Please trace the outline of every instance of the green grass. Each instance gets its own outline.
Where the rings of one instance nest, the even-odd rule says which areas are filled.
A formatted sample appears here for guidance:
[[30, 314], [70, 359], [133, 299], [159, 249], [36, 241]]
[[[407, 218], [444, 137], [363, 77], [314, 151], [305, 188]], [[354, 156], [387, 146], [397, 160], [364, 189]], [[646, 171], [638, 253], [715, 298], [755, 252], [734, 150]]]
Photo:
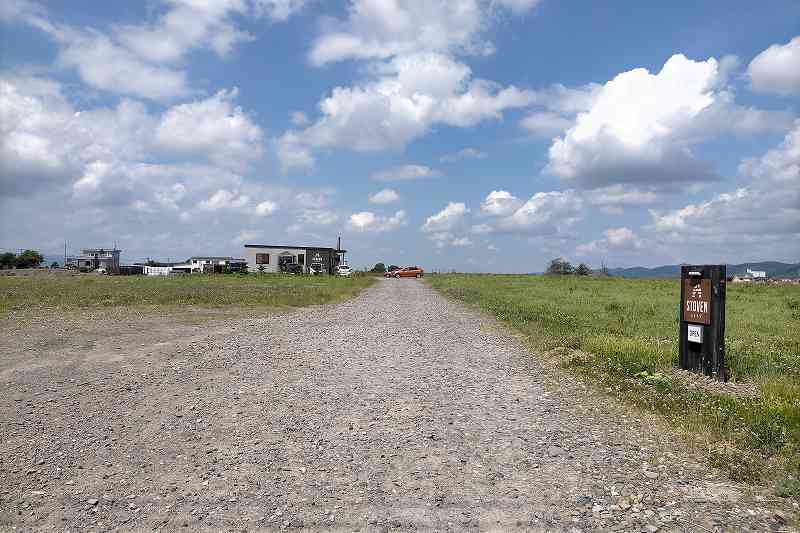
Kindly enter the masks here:
[[432, 286], [451, 297], [476, 305], [525, 335], [535, 350], [544, 351], [564, 347], [588, 352], [591, 358], [575, 358], [564, 365], [644, 409], [660, 413], [673, 423], [693, 432], [701, 430], [708, 440], [711, 463], [729, 465], [730, 476], [741, 481], [763, 481], [778, 463], [781, 477], [778, 493], [799, 495], [800, 458], [800, 289], [796, 286], [754, 285], [728, 285], [727, 297], [726, 360], [732, 380], [757, 384], [759, 397], [750, 398], [690, 390], [670, 378], [669, 369], [678, 365], [678, 280], [634, 280], [615, 278], [485, 275], [436, 275], [428, 278]]
[[169, 277], [69, 275], [0, 276], [0, 317], [5, 317], [63, 311], [113, 309], [197, 307], [207, 308], [248, 307], [277, 308], [296, 307], [334, 302], [353, 296], [373, 282], [373, 278], [357, 276], [351, 278], [271, 275], [195, 275]]

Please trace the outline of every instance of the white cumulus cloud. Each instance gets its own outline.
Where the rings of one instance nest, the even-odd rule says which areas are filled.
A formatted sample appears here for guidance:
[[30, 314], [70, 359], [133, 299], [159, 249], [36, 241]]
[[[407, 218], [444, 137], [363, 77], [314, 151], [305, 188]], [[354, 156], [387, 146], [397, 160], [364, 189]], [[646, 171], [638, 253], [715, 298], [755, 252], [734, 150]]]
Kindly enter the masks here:
[[175, 106], [165, 111], [155, 132], [155, 140], [162, 148], [179, 152], [205, 154], [218, 165], [238, 169], [246, 168], [247, 164], [263, 154], [262, 140], [263, 134], [261, 129], [240, 107], [232, 104], [239, 91], [234, 89], [229, 91], [223, 90], [209, 98]]
[[550, 149], [547, 170], [568, 182], [583, 186], [600, 186], [617, 182], [686, 181], [705, 181], [713, 178], [714, 174], [709, 164], [697, 160], [686, 144], [675, 138], [674, 133], [684, 127], [714, 102], [714, 90], [717, 83], [718, 63], [714, 58], [704, 61], [693, 61], [676, 54], [668, 60], [659, 73], [653, 74], [641, 68], [620, 74], [606, 84], [597, 96], [589, 110], [578, 114], [574, 124], [563, 137], [555, 140]]
[[468, 147], [458, 151], [454, 153], [444, 155], [440, 157], [440, 162], [453, 162], [465, 159], [484, 159], [487, 155], [483, 152], [475, 148]]
[[629, 185], [617, 184], [596, 189], [585, 191], [584, 196], [589, 204], [600, 208], [600, 210], [608, 214], [622, 214], [625, 207], [639, 207], [656, 203], [661, 196], [657, 190], [640, 189]]
[[198, 208], [205, 211], [214, 211], [230, 209], [239, 209], [245, 207], [249, 202], [249, 196], [240, 194], [237, 192], [224, 189], [218, 189], [212, 196], [207, 199], [202, 201], [198, 204]]
[[375, 64], [369, 70], [371, 80], [348, 87], [336, 87], [319, 104], [322, 116], [305, 129], [288, 131], [276, 140], [276, 152], [285, 171], [292, 168], [313, 169], [313, 150], [323, 148], [344, 148], [362, 152], [397, 149], [426, 134], [434, 125], [441, 124], [463, 128], [470, 127], [484, 120], [501, 120], [505, 110], [524, 107], [532, 101], [533, 93], [513, 86], [503, 87], [486, 80], [472, 79], [469, 67], [445, 55], [434, 53], [420, 53], [395, 57], [386, 63]]
[[263, 231], [251, 229], [244, 229], [239, 232], [232, 240], [232, 244], [239, 246], [248, 243], [252, 243], [263, 235]]
[[619, 228], [610, 228], [604, 231], [604, 237], [586, 244], [581, 244], [576, 247], [576, 254], [582, 256], [602, 254], [606, 254], [621, 250], [630, 250], [642, 248], [642, 242], [633, 230], [627, 227], [621, 227]]
[[423, 232], [434, 233], [448, 232], [461, 225], [469, 211], [465, 204], [461, 202], [450, 202], [446, 207], [439, 212], [428, 217], [422, 228]]
[[539, 192], [523, 203], [506, 191], [492, 191], [482, 205], [485, 215], [496, 215], [487, 222], [473, 226], [472, 232], [480, 234], [495, 233], [502, 233], [536, 235], [546, 235], [557, 234], [565, 230], [583, 217], [583, 202], [581, 195], [572, 190], [562, 191]]
[[437, 248], [443, 248], [448, 246], [459, 247], [472, 246], [471, 240], [463, 234], [459, 235], [465, 231], [467, 223], [467, 217], [471, 210], [462, 202], [451, 202], [443, 209], [427, 218], [421, 229]]
[[767, 93], [774, 93], [782, 95], [800, 95], [800, 35], [784, 44], [774, 44], [756, 56], [750, 63], [747, 69], [747, 74], [754, 90]]
[[559, 177], [570, 186], [593, 189], [616, 184], [632, 184], [646, 188], [674, 189], [691, 184], [719, 179], [712, 164], [696, 156], [692, 147], [704, 140], [722, 133], [751, 134], [767, 131], [783, 131], [791, 125], [791, 115], [785, 112], [771, 112], [737, 105], [732, 91], [725, 86], [736, 61], [726, 56], [721, 62], [711, 57], [704, 61], [695, 61], [678, 54], [668, 59], [661, 70], [654, 74], [640, 68], [621, 73], [604, 85], [593, 88], [581, 105], [589, 104], [588, 109], [579, 112], [564, 134], [554, 140], [550, 148], [546, 171]]
[[265, 15], [276, 21], [286, 21], [293, 15], [301, 11], [307, 4], [307, 0], [254, 0], [255, 7], [257, 15]]
[[354, 213], [348, 218], [348, 227], [359, 232], [385, 232], [394, 230], [407, 224], [406, 211], [400, 210], [393, 215], [388, 217], [378, 215], [372, 212], [366, 211]]
[[506, 7], [516, 14], [521, 14], [531, 10], [541, 2], [541, 0], [492, 0], [492, 5]]
[[315, 226], [328, 226], [336, 223], [339, 219], [339, 215], [334, 211], [327, 209], [315, 209], [302, 209], [297, 218], [300, 223]]
[[740, 173], [750, 181], [734, 191], [718, 194], [708, 201], [689, 204], [682, 208], [667, 211], [651, 210], [652, 229], [663, 238], [673, 242], [677, 242], [734, 247], [738, 245], [747, 246], [754, 251], [774, 243], [780, 243], [780, 250], [790, 255], [800, 253], [800, 119], [779, 146], [767, 151], [762, 157], [743, 161], [739, 168]]
[[372, 178], [377, 181], [387, 182], [398, 181], [411, 181], [426, 178], [437, 177], [442, 176], [440, 172], [425, 165], [408, 164], [386, 169], [373, 173]]
[[507, 191], [499, 190], [490, 192], [482, 203], [480, 209], [482, 214], [490, 216], [506, 216], [516, 211], [522, 205], [522, 201]]
[[387, 188], [369, 196], [369, 202], [375, 204], [389, 204], [395, 202], [400, 198], [399, 194], [395, 190]]
[[255, 211], [256, 215], [264, 217], [269, 216], [275, 212], [278, 208], [278, 204], [270, 200], [266, 200], [256, 205]]
[[317, 65], [349, 59], [385, 59], [396, 55], [430, 51], [447, 52], [482, 47], [475, 41], [481, 28], [482, 11], [478, 0], [409, 0], [404, 2], [368, 0], [353, 0], [349, 6], [347, 19], [330, 25], [315, 41], [309, 55], [312, 64]]
[[317, 66], [349, 59], [361, 60], [382, 59], [422, 52], [432, 52], [454, 54], [488, 55], [494, 52], [494, 46], [484, 37], [498, 9], [506, 9], [515, 14], [523, 14], [535, 7], [541, 0], [350, 0], [345, 20], [327, 20], [320, 35], [316, 38], [309, 54], [310, 63]]
[[45, 8], [29, 0], [10, 0], [0, 11], [0, 18], [12, 22], [22, 22], [44, 33], [59, 47], [57, 61], [59, 66], [75, 69], [87, 85], [105, 91], [161, 101], [170, 101], [195, 93], [188, 85], [185, 63], [190, 52], [199, 49], [209, 49], [221, 57], [228, 56], [238, 44], [253, 40], [253, 36], [237, 26], [242, 18], [267, 16], [276, 21], [284, 20], [304, 6], [303, 0], [169, 0], [164, 2], [165, 10], [156, 9], [154, 18], [142, 22], [112, 25], [107, 31], [89, 27], [79, 28], [53, 21]]
[[572, 125], [572, 120], [566, 117], [556, 113], [548, 111], [537, 111], [529, 114], [520, 121], [519, 125], [533, 136], [543, 138], [549, 139], [561, 134]]

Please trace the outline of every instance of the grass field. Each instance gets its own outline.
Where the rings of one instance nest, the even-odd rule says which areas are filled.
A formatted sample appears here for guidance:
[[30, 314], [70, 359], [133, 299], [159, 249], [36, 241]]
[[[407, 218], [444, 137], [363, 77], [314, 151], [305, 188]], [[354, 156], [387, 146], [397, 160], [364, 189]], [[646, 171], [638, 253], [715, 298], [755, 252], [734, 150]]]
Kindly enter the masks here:
[[241, 307], [284, 308], [329, 303], [351, 297], [374, 282], [373, 278], [356, 276], [351, 278], [271, 275], [254, 275], [194, 275], [170, 277], [67, 275], [0, 276], [0, 317], [79, 310], [160, 308], [167, 309], [191, 306], [210, 308]]
[[732, 380], [756, 384], [759, 392], [755, 398], [688, 389], [670, 376], [669, 370], [678, 365], [678, 280], [631, 280], [616, 278], [484, 275], [436, 275], [428, 278], [432, 286], [451, 297], [476, 305], [525, 335], [535, 350], [543, 351], [564, 347], [590, 353], [590, 357], [567, 358], [562, 365], [612, 390], [629, 402], [663, 415], [673, 423], [703, 437], [711, 462], [727, 470], [734, 479], [758, 482], [776, 478], [778, 494], [800, 496], [800, 286], [751, 285], [729, 285], [727, 294], [726, 357]]

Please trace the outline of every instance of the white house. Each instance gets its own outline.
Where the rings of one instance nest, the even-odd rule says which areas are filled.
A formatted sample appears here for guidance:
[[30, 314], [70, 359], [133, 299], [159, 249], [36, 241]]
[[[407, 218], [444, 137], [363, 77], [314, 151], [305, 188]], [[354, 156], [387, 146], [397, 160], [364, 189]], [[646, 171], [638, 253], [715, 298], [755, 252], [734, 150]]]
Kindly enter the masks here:
[[754, 279], [766, 279], [767, 276], [765, 271], [754, 271], [748, 268], [747, 270], [747, 274]]
[[334, 248], [288, 245], [272, 245], [244, 244], [245, 254], [249, 273], [277, 273], [282, 271], [283, 266], [291, 264], [300, 265], [307, 274], [311, 267], [318, 272], [333, 274], [337, 266], [344, 262], [345, 250]]

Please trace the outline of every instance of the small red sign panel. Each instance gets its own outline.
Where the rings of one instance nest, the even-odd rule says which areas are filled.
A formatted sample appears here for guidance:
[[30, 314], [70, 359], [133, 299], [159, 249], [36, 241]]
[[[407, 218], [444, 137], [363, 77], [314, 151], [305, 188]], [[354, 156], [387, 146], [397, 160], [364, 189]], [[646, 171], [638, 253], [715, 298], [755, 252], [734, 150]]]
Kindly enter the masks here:
[[711, 321], [711, 280], [707, 279], [685, 279], [684, 286], [683, 320], [689, 322], [710, 325]]

